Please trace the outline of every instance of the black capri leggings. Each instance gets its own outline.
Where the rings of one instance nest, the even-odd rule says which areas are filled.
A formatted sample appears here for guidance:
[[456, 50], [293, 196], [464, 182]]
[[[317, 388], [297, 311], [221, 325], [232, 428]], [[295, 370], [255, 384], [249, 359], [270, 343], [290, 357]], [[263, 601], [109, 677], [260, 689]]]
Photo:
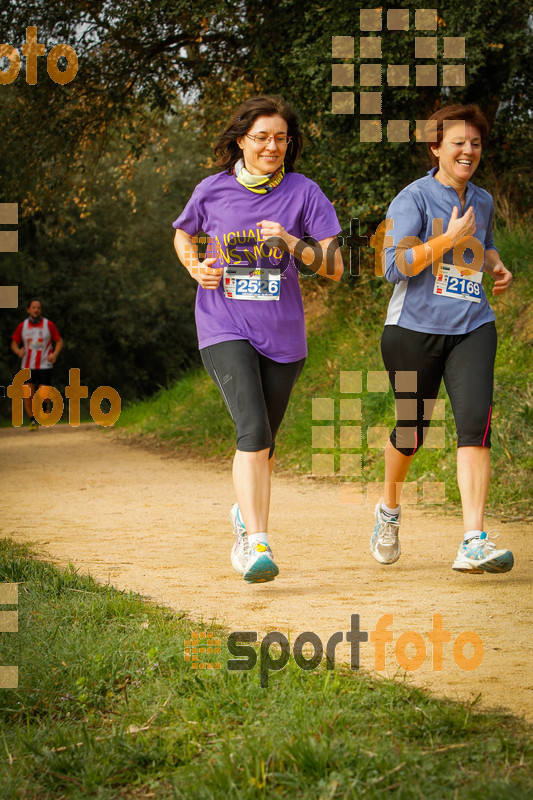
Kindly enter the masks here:
[[276, 435], [288, 405], [292, 390], [299, 377], [305, 362], [305, 358], [295, 362], [285, 363], [277, 362], [261, 354], [246, 340], [232, 340], [203, 348], [200, 352], [204, 366], [220, 391], [236, 427], [237, 437], [237, 449], [246, 452], [256, 452], [269, 448], [269, 459], [274, 451]]
[[458, 437], [458, 447], [471, 446], [490, 447], [494, 365], [497, 343], [497, 335], [494, 322], [488, 322], [469, 333], [461, 335], [440, 335], [417, 332], [394, 325], [385, 326], [381, 342], [383, 360], [395, 395], [397, 423], [389, 438], [394, 447], [404, 455], [413, 455], [422, 444], [430, 424], [434, 404], [443, 376], [453, 411]]

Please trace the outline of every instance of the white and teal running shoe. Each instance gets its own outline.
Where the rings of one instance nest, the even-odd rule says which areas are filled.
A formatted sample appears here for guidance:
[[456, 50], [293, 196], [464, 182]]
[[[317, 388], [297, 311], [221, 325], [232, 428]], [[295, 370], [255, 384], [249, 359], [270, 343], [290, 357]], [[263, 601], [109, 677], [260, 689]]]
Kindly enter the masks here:
[[249, 583], [257, 583], [271, 581], [278, 575], [279, 570], [273, 559], [272, 551], [268, 544], [258, 542], [249, 552], [245, 570], [243, 576], [245, 581]]
[[492, 573], [504, 573], [510, 571], [514, 564], [514, 559], [511, 551], [502, 549], [497, 550], [494, 543], [489, 540], [486, 532], [482, 532], [481, 535], [461, 544], [452, 569], [457, 571], [477, 574], [485, 572]]
[[231, 553], [231, 562], [234, 569], [241, 574], [244, 574], [248, 559], [248, 537], [238, 504], [234, 503], [230, 513], [230, 517], [235, 537], [235, 541]]
[[401, 509], [395, 518], [382, 513], [380, 501], [375, 508], [375, 527], [371, 538], [370, 545], [371, 552], [373, 556], [379, 563], [387, 565], [394, 563], [399, 559], [401, 552], [399, 537], [399, 533]]

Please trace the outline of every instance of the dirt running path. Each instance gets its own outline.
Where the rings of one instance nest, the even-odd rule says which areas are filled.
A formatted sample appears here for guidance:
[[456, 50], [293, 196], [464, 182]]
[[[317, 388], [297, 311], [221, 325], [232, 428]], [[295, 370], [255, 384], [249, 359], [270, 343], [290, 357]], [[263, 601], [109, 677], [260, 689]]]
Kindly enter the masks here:
[[[30, 433], [27, 428], [0, 430], [2, 533], [20, 542], [36, 541], [59, 564], [71, 564], [120, 589], [130, 589], [199, 619], [223, 621], [231, 630], [280, 631], [294, 639], [302, 631], [315, 631], [324, 642], [336, 631], [349, 631], [351, 614], [360, 614], [361, 630], [372, 631], [381, 615], [393, 614], [394, 644], [387, 646], [387, 676], [398, 671], [394, 646], [401, 633], [414, 630], [423, 635], [428, 650], [424, 664], [409, 675], [416, 684], [453, 698], [472, 699], [482, 692], [483, 705], [508, 708], [533, 720], [533, 657], [531, 621], [533, 617], [532, 557], [525, 538], [531, 525], [488, 520], [489, 529], [499, 527], [504, 545], [515, 551], [515, 569], [506, 576], [456, 574], [451, 569], [461, 533], [458, 517], [437, 515], [417, 507], [405, 507], [402, 530], [402, 557], [396, 565], [381, 568], [369, 555], [368, 542], [374, 516], [372, 507], [343, 504], [336, 485], [282, 476], [274, 479], [270, 538], [281, 574], [273, 583], [247, 586], [228, 563], [232, 541], [228, 517], [233, 495], [229, 468], [176, 458], [119, 443], [97, 426], [59, 426]], [[451, 645], [463, 630], [477, 633], [485, 644], [482, 664], [473, 671], [462, 671], [455, 663]], [[443, 645], [443, 671], [432, 670], [432, 650], [427, 638], [435, 613], [441, 613], [452, 643]], [[374, 668], [374, 644], [361, 645], [361, 666]], [[338, 645], [337, 658], [349, 660], [348, 644]], [[465, 658], [474, 651], [466, 645]]]

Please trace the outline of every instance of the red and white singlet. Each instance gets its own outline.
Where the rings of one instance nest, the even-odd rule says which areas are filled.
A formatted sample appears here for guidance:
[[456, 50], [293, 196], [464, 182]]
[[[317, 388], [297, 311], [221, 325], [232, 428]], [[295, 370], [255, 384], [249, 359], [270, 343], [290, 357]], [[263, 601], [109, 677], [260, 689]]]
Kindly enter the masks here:
[[43, 317], [38, 324], [32, 324], [28, 318], [18, 325], [12, 338], [20, 346], [22, 343], [25, 349], [25, 353], [22, 359], [21, 368], [38, 369], [45, 369], [52, 368], [53, 364], [47, 360], [47, 356], [52, 350], [52, 344], [58, 341], [60, 337], [56, 327], [53, 322]]

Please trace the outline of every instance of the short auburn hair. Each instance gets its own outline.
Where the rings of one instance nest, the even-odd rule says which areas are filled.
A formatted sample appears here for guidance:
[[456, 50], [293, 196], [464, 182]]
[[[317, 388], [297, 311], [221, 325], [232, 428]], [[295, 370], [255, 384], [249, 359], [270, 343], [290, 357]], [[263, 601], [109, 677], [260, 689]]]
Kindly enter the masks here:
[[442, 107], [432, 114], [427, 121], [425, 130], [432, 129], [436, 121], [436, 141], [427, 142], [427, 148], [431, 159], [432, 165], [438, 167], [439, 163], [439, 159], [432, 151], [431, 147], [438, 148], [442, 141], [444, 133], [444, 121], [464, 121], [476, 127], [479, 130], [482, 146], [489, 130], [489, 125], [485, 116], [479, 107], [475, 104], [462, 105], [458, 104], [450, 104]]
[[291, 107], [279, 96], [260, 95], [250, 98], [243, 102], [233, 115], [228, 125], [219, 138], [214, 148], [217, 165], [231, 174], [235, 164], [242, 156], [242, 152], [236, 140], [245, 135], [259, 116], [281, 116], [287, 123], [287, 135], [291, 137], [291, 143], [288, 145], [284, 161], [285, 170], [289, 172], [294, 171], [294, 165], [301, 152], [303, 142], [303, 138], [299, 128], [299, 121], [298, 117]]

